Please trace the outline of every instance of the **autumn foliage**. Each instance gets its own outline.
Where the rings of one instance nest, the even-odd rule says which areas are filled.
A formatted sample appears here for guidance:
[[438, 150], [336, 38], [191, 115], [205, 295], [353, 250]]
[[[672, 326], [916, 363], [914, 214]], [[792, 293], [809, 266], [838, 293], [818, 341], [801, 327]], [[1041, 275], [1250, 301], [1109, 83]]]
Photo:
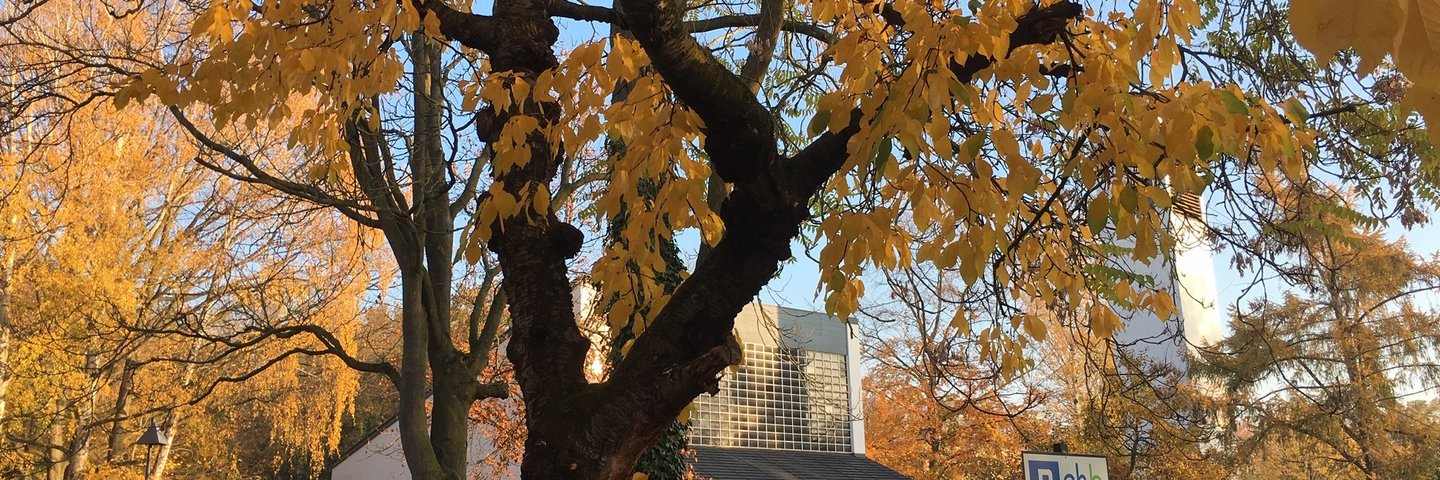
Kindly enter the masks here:
[[[741, 356], [732, 318], [806, 245], [819, 263], [818, 293], [828, 314], [857, 315], [874, 276], [919, 266], [952, 273], [967, 301], [938, 324], [969, 344], [992, 377], [1012, 380], [1036, 364], [1030, 346], [1064, 339], [1103, 342], [1124, 325], [1118, 311], [1136, 307], [1171, 317], [1172, 293], [1108, 266], [1118, 256], [1145, 263], [1166, 256], [1177, 240], [1166, 222], [1175, 200], [1214, 191], [1224, 206], [1275, 204], [1251, 186], [1307, 186], [1337, 163], [1342, 176], [1375, 164], [1337, 155], [1324, 120], [1362, 108], [1334, 108], [1305, 89], [1217, 73], [1249, 57], [1191, 48], [1229, 31], [1228, 3], [1209, 0], [1138, 0], [1134, 2], [760, 0], [743, 4], [624, 0], [605, 7], [559, 0], [501, 0], [485, 5], [439, 0], [357, 1], [142, 0], [133, 4], [38, 0], [0, 5], [0, 72], [5, 78], [5, 163], [13, 232], [5, 232], [6, 296], [29, 320], [4, 321], [13, 360], [64, 351], [64, 371], [33, 374], [70, 391], [65, 406], [25, 398], [37, 421], [24, 429], [46, 465], [77, 465], [102, 417], [136, 429], [138, 417], [78, 407], [105, 398], [111, 412], [132, 412], [122, 388], [127, 362], [164, 365], [133, 382], [179, 390], [146, 393], [134, 412], [171, 414], [232, 392], [272, 423], [274, 439], [303, 448], [312, 463], [333, 449], [361, 373], [393, 390], [406, 464], [417, 479], [466, 476], [468, 417], [478, 403], [517, 395], [526, 427], [522, 470], [526, 479], [630, 479], [637, 459]], [[1360, 79], [1388, 59], [1409, 84], [1403, 105], [1433, 118], [1440, 110], [1434, 1], [1294, 1], [1294, 39], [1316, 53], [1296, 68], [1314, 70], [1344, 48], [1358, 54]], [[618, 356], [602, 380], [586, 375], [593, 343], [570, 296], [581, 282], [598, 288]], [[373, 308], [394, 321], [389, 355], [366, 348], [355, 334]], [[1422, 173], [1397, 176], [1391, 191], [1425, 193]], [[1240, 231], [1265, 229], [1243, 211], [1224, 220]], [[1421, 131], [1402, 108], [1386, 131]], [[269, 380], [275, 390], [228, 390], [227, 385]], [[298, 391], [327, 399], [313, 404], [289, 400]], [[1076, 312], [1057, 324], [1042, 312]], [[160, 144], [133, 154], [142, 137]], [[5, 362], [4, 383], [21, 372]], [[1427, 143], [1404, 137], [1412, 153]]]

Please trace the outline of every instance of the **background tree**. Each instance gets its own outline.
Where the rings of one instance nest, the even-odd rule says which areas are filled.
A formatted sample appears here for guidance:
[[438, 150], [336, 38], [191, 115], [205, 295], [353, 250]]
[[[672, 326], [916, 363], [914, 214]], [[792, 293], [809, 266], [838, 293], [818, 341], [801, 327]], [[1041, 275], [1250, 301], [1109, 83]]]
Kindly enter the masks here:
[[[149, 422], [157, 422], [176, 443], [158, 451], [155, 479], [168, 472], [201, 477], [314, 470], [337, 445], [339, 424], [355, 391], [354, 371], [334, 361], [301, 361], [294, 355], [349, 344], [360, 299], [369, 284], [368, 240], [343, 221], [256, 188], [224, 181], [191, 160], [196, 151], [173, 122], [151, 115], [118, 114], [109, 105], [83, 100], [83, 91], [51, 83], [6, 106], [22, 113], [6, 120], [17, 126], [1, 145], [5, 219], [5, 345], [0, 367], [9, 386], [6, 413], [0, 420], [0, 471], [24, 477], [69, 478], [128, 476], [142, 468], [130, 447]], [[9, 62], [45, 62], [44, 49], [16, 49]], [[322, 326], [334, 334], [327, 339], [305, 336], [287, 342], [284, 337]], [[296, 237], [278, 234], [280, 225], [307, 227], [311, 235]], [[248, 388], [231, 390], [229, 384], [248, 380]], [[276, 326], [296, 329], [287, 335], [276, 335]]]
[[[886, 276], [889, 298], [875, 300], [861, 308], [867, 321], [866, 354], [875, 365], [866, 387], [867, 440], [871, 457], [915, 478], [1013, 478], [1021, 450], [1048, 451], [1054, 443], [1066, 443], [1074, 451], [1109, 456], [1112, 476], [1119, 478], [1207, 478], [1225, 472], [1227, 458], [1205, 447], [1217, 434], [1218, 403], [1171, 365], [1126, 352], [1115, 339], [1097, 336], [1088, 328], [1086, 315], [1054, 312], [1037, 302], [1026, 306], [1031, 323], [990, 318], [974, 312], [985, 304], [984, 295], [958, 281], [958, 274], [916, 268]], [[990, 357], [970, 329], [1044, 330], [1044, 339], [1022, 338], [1025, 364], [1007, 367], [1004, 358]]]
[[978, 407], [964, 407], [954, 410], [934, 400], [908, 376], [886, 365], [872, 370], [866, 377], [865, 409], [867, 456], [916, 480], [975, 479], [1013, 479], [1020, 460], [1020, 452], [1027, 450], [1043, 451], [1048, 447], [1046, 441], [1054, 438], [1048, 419], [1034, 411], [1012, 415], [987, 412]]
[[1234, 401], [1234, 423], [1247, 429], [1247, 437], [1239, 441], [1243, 452], [1262, 452], [1289, 443], [1324, 453], [1317, 456], [1335, 464], [1324, 469], [1371, 478], [1417, 477], [1432, 474], [1433, 464], [1422, 460], [1434, 455], [1436, 437], [1434, 420], [1411, 402], [1430, 391], [1439, 379], [1436, 358], [1440, 345], [1440, 317], [1422, 300], [1424, 293], [1440, 289], [1440, 268], [1409, 251], [1406, 243], [1386, 241], [1370, 220], [1351, 209], [1343, 191], [1280, 190], [1275, 192], [1290, 213], [1275, 223], [1284, 226], [1271, 234], [1274, 248], [1294, 258], [1284, 277], [1293, 287], [1273, 300], [1258, 301], [1235, 313], [1231, 323], [1234, 334], [1205, 355]]

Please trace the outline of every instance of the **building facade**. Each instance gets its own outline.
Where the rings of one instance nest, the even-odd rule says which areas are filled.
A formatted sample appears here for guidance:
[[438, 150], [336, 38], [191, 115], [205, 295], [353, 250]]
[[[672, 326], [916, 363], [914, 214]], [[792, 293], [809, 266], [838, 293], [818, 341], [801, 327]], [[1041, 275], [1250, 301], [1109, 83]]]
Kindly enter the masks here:
[[819, 313], [771, 305], [753, 304], [746, 307], [736, 319], [736, 333], [744, 347], [744, 362], [721, 379], [717, 395], [696, 398], [689, 441], [695, 454], [694, 470], [699, 477], [720, 480], [881, 480], [906, 478], [866, 457], [861, 382], [863, 376], [858, 338], [853, 335], [853, 324]]
[[744, 362], [734, 371], [726, 374], [720, 381], [718, 395], [703, 395], [695, 401], [690, 440], [692, 445], [864, 454], [864, 425], [857, 413], [861, 411], [859, 346], [846, 323], [823, 314], [769, 305], [751, 304], [736, 318], [736, 331], [744, 347]]
[[[770, 305], [749, 304], [736, 319], [736, 332], [744, 347], [744, 362], [721, 378], [717, 395], [701, 395], [695, 402], [689, 440], [694, 453], [693, 466], [698, 478], [720, 480], [886, 480], [906, 478], [864, 457], [865, 445], [861, 382], [863, 377], [858, 339], [852, 333], [851, 324], [824, 314]], [[342, 456], [332, 469], [333, 480], [385, 480], [410, 478], [405, 468], [396, 426], [391, 422]], [[470, 454], [474, 464], [482, 461], [495, 450], [484, 436], [472, 432]], [[518, 465], [497, 475], [493, 471], [476, 478], [518, 478]]]

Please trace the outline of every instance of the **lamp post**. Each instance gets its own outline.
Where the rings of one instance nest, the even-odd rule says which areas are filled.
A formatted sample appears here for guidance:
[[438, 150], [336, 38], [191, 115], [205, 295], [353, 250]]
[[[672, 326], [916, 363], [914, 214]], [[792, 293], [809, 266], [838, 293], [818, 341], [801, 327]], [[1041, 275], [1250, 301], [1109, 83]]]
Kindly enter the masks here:
[[146, 447], [145, 466], [145, 480], [150, 480], [151, 476], [151, 452], [154, 447], [168, 445], [168, 441], [162, 431], [153, 422], [137, 441], [136, 445], [143, 445]]

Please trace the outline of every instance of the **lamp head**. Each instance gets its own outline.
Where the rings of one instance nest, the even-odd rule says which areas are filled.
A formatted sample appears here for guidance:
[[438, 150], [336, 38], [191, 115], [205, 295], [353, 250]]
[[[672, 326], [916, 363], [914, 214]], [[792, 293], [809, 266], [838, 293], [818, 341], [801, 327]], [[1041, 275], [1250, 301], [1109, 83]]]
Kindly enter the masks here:
[[158, 446], [168, 445], [168, 440], [160, 429], [156, 425], [152, 424], [142, 435], [136, 442], [137, 445]]

